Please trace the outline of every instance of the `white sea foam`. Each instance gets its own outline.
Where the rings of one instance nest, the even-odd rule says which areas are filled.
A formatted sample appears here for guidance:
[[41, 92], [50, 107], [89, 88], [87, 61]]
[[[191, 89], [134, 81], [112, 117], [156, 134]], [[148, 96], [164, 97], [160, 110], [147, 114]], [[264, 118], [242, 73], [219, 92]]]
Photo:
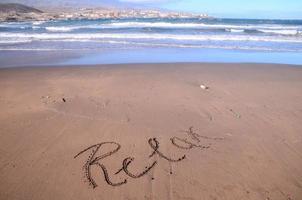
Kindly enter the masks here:
[[299, 33], [299, 31], [297, 30], [269, 30], [259, 29], [258, 31], [265, 33], [277, 34], [282, 35], [298, 35]]
[[45, 23], [45, 21], [33, 21], [32, 24], [35, 25], [41, 25]]
[[117, 22], [109, 24], [101, 25], [106, 28], [132, 28], [141, 27], [166, 28], [191, 28], [204, 27], [205, 25], [206, 24], [192, 23], [177, 23], [159, 22]]
[[300, 37], [271, 36], [263, 36], [239, 35], [188, 35], [166, 34], [147, 34], [141, 33], [133, 34], [105, 33], [92, 33], [88, 34], [88, 33], [83, 34], [77, 33], [78, 34], [64, 33], [43, 33], [39, 34], [35, 33], [36, 34], [24, 33], [14, 33], [2, 32], [0, 35], [1, 38], [17, 38], [21, 39], [44, 40], [53, 40], [66, 39], [81, 40], [110, 39], [122, 39], [145, 40], [168, 40], [191, 41], [251, 41], [258, 42], [256, 41], [263, 42], [283, 42], [302, 43], [302, 38]]
[[221, 24], [215, 24], [195, 23], [180, 23], [160, 22], [114, 22], [116, 23], [104, 24], [100, 25], [103, 27], [111, 28], [109, 27], [118, 28], [126, 27], [133, 28], [138, 27], [169, 28], [209, 28], [236, 29], [242, 29], [240, 30], [249, 29], [279, 29], [297, 29], [302, 28], [301, 26], [288, 26], [272, 25], [268, 24], [256, 25], [249, 24], [251, 25], [241, 25]]
[[73, 30], [80, 28], [78, 27], [47, 27], [45, 28], [47, 31], [54, 32], [69, 32]]
[[46, 30], [50, 32], [70, 32], [74, 30], [83, 29], [103, 29], [105, 28], [99, 25], [82, 25], [80, 26], [57, 26], [45, 27]]
[[245, 31], [244, 29], [226, 29], [226, 31], [231, 32], [237, 33], [241, 33]]

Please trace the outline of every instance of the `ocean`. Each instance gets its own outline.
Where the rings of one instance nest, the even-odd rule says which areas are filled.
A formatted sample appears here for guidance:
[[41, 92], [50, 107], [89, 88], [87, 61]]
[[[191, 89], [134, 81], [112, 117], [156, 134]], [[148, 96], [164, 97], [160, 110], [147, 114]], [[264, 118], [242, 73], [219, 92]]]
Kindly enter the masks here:
[[81, 60], [77, 58], [77, 62], [88, 62], [93, 59], [95, 63], [152, 62], [203, 62], [229, 62], [264, 62], [298, 64], [302, 64], [302, 20], [269, 20], [247, 19], [201, 19], [197, 18], [183, 19], [142, 19], [132, 18], [130, 19], [109, 19], [87, 20], [71, 20], [20, 22], [8, 22], [0, 23], [0, 54], [15, 51], [36, 51], [40, 52], [59, 51], [65, 52], [70, 51], [82, 52], [87, 57]]

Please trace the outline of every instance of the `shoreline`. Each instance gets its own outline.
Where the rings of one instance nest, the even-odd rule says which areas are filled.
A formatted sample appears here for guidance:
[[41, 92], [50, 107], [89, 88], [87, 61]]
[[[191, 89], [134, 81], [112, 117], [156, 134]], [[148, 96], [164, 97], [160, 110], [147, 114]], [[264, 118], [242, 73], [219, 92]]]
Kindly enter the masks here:
[[139, 64], [174, 63], [225, 63], [234, 63], [238, 64], [242, 63], [251, 64], [284, 64], [300, 66], [302, 65], [300, 53], [288, 52], [267, 52], [234, 50], [214, 49], [184, 49], [175, 49], [173, 48], [161, 49], [143, 48], [145, 49], [111, 50], [96, 50], [78, 51], [74, 50], [70, 51], [13, 51], [1, 51], [0, 60], [0, 68], [18, 67], [27, 66], [39, 66], [44, 67], [48, 65], [51, 66], [64, 66], [73, 65], [77, 66], [82, 65], [125, 64]]
[[229, 66], [244, 67], [248, 68], [252, 66], [255, 67], [268, 67], [273, 69], [276, 68], [293, 68], [302, 69], [302, 64], [293, 64], [271, 63], [242, 63], [216, 62], [218, 63], [212, 62], [164, 62], [160, 63], [130, 63], [96, 64], [77, 64], [79, 65], [73, 64], [62, 64], [58, 65], [56, 64], [52, 64], [38, 65], [40, 64], [32, 65], [16, 66], [0, 67], [0, 71], [13, 70], [37, 70], [42, 69], [40, 70], [72, 69], [96, 69], [94, 70], [106, 68], [110, 69], [139, 68], [147, 68], [151, 67], [164, 66], [171, 67], [173, 64], [176, 68], [178, 67], [188, 65], [200, 66], [205, 67], [214, 66]]

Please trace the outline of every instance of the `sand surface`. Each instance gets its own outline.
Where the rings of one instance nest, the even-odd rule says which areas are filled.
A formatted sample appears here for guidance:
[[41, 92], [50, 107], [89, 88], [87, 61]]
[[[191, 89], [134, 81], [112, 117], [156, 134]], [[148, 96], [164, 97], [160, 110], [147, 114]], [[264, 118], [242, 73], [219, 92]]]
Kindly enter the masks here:
[[[282, 65], [216, 64], [178, 64], [138, 65], [124, 65], [48, 68], [20, 68], [0, 69], [0, 200], [65, 200], [69, 199], [102, 200], [112, 199], [141, 200], [173, 200], [302, 200], [302, 68]], [[210, 87], [206, 90], [201, 88], [201, 84]]]

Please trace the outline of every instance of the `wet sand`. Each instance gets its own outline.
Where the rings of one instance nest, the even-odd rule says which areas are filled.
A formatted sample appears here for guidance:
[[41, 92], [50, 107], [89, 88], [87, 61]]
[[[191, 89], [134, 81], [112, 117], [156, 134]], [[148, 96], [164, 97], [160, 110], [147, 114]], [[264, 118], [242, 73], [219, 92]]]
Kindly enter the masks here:
[[[47, 68], [22, 68], [0, 69], [0, 199], [21, 200], [60, 199], [150, 199], [243, 200], [298, 200], [302, 198], [302, 67], [285, 65], [243, 64], [136, 64], [134, 65], [113, 65]], [[200, 85], [206, 85], [207, 89], [201, 88]]]

